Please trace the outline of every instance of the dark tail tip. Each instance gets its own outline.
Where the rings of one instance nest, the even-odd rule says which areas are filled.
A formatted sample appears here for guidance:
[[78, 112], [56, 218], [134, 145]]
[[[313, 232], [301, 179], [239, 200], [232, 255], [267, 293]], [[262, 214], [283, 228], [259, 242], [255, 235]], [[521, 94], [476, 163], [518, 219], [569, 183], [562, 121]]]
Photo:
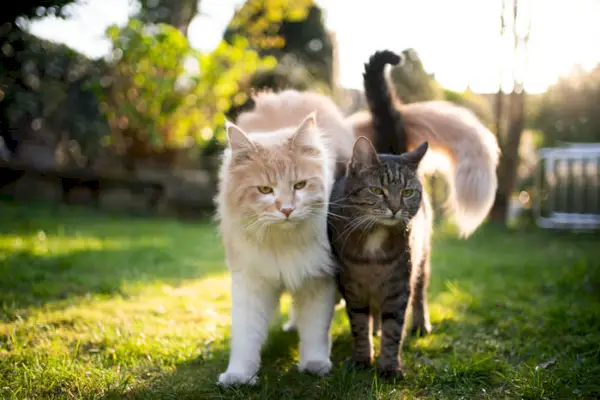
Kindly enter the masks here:
[[368, 62], [365, 65], [365, 70], [364, 75], [368, 75], [374, 73], [378, 73], [384, 68], [386, 64], [396, 65], [400, 64], [403, 60], [401, 56], [389, 50], [376, 51], [370, 58]]

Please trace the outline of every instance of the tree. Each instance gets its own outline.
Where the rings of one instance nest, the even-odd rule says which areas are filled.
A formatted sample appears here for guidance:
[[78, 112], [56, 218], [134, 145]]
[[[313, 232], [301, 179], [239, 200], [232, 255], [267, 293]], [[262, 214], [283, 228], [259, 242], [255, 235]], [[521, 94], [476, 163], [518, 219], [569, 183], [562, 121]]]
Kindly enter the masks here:
[[183, 35], [187, 36], [188, 28], [193, 18], [197, 15], [199, 8], [200, 0], [140, 0], [141, 6], [141, 10], [137, 18], [146, 23], [153, 23], [151, 24], [163, 23], [171, 25], [181, 31]]
[[448, 89], [444, 89], [443, 93], [444, 100], [449, 101], [469, 109], [474, 112], [477, 117], [485, 124], [489, 126], [493, 123], [493, 117], [491, 108], [488, 102], [481, 96], [468, 89], [462, 93], [453, 91]]
[[48, 139], [55, 141], [59, 135], [68, 140], [75, 140], [85, 153], [93, 152], [97, 146], [99, 138], [107, 133], [107, 122], [100, 114], [96, 97], [90, 87], [91, 82], [105, 74], [105, 63], [101, 60], [93, 61], [64, 45], [54, 43], [36, 37], [22, 31], [19, 35], [19, 42], [22, 46], [11, 59], [11, 65], [15, 65], [14, 69], [3, 72], [0, 79], [5, 97], [3, 102], [5, 122], [17, 132], [13, 137], [16, 142], [34, 125], [44, 129]]
[[29, 19], [41, 18], [48, 15], [56, 15], [64, 17], [69, 15], [68, 6], [76, 0], [23, 0], [10, 5], [10, 7], [4, 7], [0, 15], [0, 48], [2, 48], [0, 55], [0, 135], [12, 153], [16, 153], [19, 141], [15, 133], [8, 114], [15, 104], [16, 92], [29, 90], [21, 75], [21, 65], [18, 59], [18, 55], [25, 51], [31, 40], [25, 37], [23, 32], [16, 24], [17, 18], [22, 17]]
[[542, 97], [538, 112], [533, 124], [534, 128], [539, 129], [543, 132], [544, 146], [552, 146], [562, 141], [571, 142], [600, 142], [600, 65], [590, 71], [579, 70], [570, 76], [562, 79], [550, 88]]
[[403, 61], [402, 65], [394, 67], [391, 72], [391, 78], [397, 94], [404, 103], [408, 103], [431, 100], [441, 99], [443, 96], [443, 91], [441, 87], [434, 77], [426, 72], [417, 52], [413, 49], [409, 48], [402, 51]]
[[[505, 95], [502, 86], [504, 75], [504, 70], [503, 66], [500, 66], [500, 71], [498, 83], [498, 89], [496, 94], [495, 105], [494, 103], [495, 109], [495, 132], [498, 138], [503, 135], [503, 128]], [[506, 9], [506, 0], [501, 0], [500, 25], [500, 38], [504, 38], [506, 33], [506, 21], [505, 17]], [[499, 52], [503, 51], [499, 48]]]
[[[513, 45], [513, 89], [510, 95], [509, 120], [506, 134], [498, 137], [499, 143], [502, 153], [497, 171], [498, 177], [498, 188], [494, 205], [491, 211], [491, 217], [496, 220], [504, 222], [507, 218], [508, 208], [517, 177], [517, 171], [519, 163], [519, 148], [522, 134], [525, 124], [525, 105], [526, 93], [524, 87], [523, 76], [519, 72], [525, 69], [529, 39], [531, 28], [531, 13], [524, 9], [521, 0], [513, 0], [511, 22]], [[518, 28], [521, 23], [526, 27], [522, 31]], [[529, 0], [529, 6], [531, 6], [531, 0]]]
[[41, 18], [48, 15], [69, 16], [67, 5], [68, 6], [78, 0], [23, 0], [21, 1], [11, 3], [10, 7], [3, 7], [2, 13], [0, 13], [0, 26], [4, 26], [6, 24], [14, 24], [14, 23], [18, 17], [24, 17], [30, 19]]
[[230, 23], [224, 34], [224, 39], [229, 42], [237, 35], [247, 37], [251, 46], [262, 56], [273, 56], [280, 62], [280, 66], [275, 70], [265, 73], [259, 74], [253, 82], [253, 86], [276, 88], [288, 86], [299, 88], [316, 82], [324, 84], [330, 88], [333, 84], [333, 43], [325, 27], [321, 9], [311, 0], [293, 1], [247, 0]]
[[[232, 45], [222, 42], [212, 53], [202, 54], [191, 48], [187, 38], [178, 30], [169, 24], [144, 25], [141, 21], [133, 19], [125, 27], [111, 26], [107, 32], [114, 49], [114, 57], [110, 64], [108, 74], [99, 81], [96, 87], [103, 111], [110, 125], [111, 131], [110, 142], [122, 157], [126, 168], [134, 169], [136, 160], [142, 158], [167, 156], [167, 162], [175, 154], [174, 150], [204, 144], [215, 136], [212, 127], [223, 125], [225, 112], [230, 106], [246, 100], [239, 92], [240, 82], [258, 69], [273, 67], [276, 62], [272, 57], [262, 58], [255, 52], [248, 49], [248, 41], [239, 37]], [[188, 63], [196, 63], [196, 73], [185, 68]]]

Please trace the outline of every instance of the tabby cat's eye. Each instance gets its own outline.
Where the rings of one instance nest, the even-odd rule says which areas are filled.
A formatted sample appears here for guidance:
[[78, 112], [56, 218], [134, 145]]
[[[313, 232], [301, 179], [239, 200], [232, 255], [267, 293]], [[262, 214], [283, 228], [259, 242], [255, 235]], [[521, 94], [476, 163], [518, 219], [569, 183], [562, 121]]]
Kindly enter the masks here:
[[304, 188], [306, 186], [307, 182], [306, 180], [302, 180], [304, 181], [300, 181], [296, 183], [295, 182], [294, 189], [296, 190], [300, 190]]
[[383, 190], [381, 188], [377, 187], [371, 187], [370, 190], [373, 194], [378, 195], [378, 196], [383, 194]]
[[258, 191], [263, 194], [268, 194], [273, 193], [273, 188], [269, 186], [258, 186]]
[[402, 192], [402, 196], [408, 198], [413, 196], [415, 192], [415, 190], [413, 189], [404, 189]]

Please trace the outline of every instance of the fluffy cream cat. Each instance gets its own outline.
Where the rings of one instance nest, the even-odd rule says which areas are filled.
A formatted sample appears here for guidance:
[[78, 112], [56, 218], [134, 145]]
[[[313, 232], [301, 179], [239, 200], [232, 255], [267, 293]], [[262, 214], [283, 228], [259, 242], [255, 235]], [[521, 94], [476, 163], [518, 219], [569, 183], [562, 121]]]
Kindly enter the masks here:
[[[219, 384], [256, 383], [260, 360], [260, 352], [268, 331], [268, 326], [282, 291], [289, 290], [293, 299], [292, 319], [287, 327], [297, 329], [300, 339], [299, 370], [323, 375], [331, 370], [329, 330], [334, 308], [336, 288], [333, 280], [327, 231], [328, 201], [334, 178], [343, 168], [350, 157], [355, 137], [363, 135], [373, 139], [371, 114], [363, 112], [346, 119], [332, 100], [316, 93], [287, 90], [277, 93], [263, 92], [255, 96], [255, 109], [241, 114], [235, 124], [227, 124], [229, 146], [223, 154], [217, 203], [217, 215], [231, 277], [232, 312], [231, 349], [227, 370], [219, 376]], [[497, 185], [495, 170], [498, 160], [498, 147], [494, 136], [471, 113], [460, 107], [433, 102], [401, 106], [409, 148], [428, 140], [433, 151], [420, 162], [423, 170], [441, 169], [446, 175], [452, 191], [450, 201], [462, 232], [466, 236], [482, 222], [490, 208]]]
[[299, 370], [322, 375], [329, 373], [331, 367], [329, 330], [333, 313], [336, 289], [333, 279], [326, 225], [329, 197], [337, 165], [343, 165], [350, 155], [353, 141], [352, 131], [335, 104], [327, 97], [312, 93], [301, 93], [289, 90], [277, 94], [263, 93], [257, 97], [255, 110], [240, 116], [236, 124], [227, 124], [229, 147], [224, 153], [217, 199], [218, 217], [226, 255], [226, 261], [231, 274], [232, 320], [230, 361], [226, 371], [219, 376], [219, 384], [256, 383], [261, 349], [266, 337], [270, 320], [283, 290], [289, 291], [293, 298], [295, 323], [300, 339]]

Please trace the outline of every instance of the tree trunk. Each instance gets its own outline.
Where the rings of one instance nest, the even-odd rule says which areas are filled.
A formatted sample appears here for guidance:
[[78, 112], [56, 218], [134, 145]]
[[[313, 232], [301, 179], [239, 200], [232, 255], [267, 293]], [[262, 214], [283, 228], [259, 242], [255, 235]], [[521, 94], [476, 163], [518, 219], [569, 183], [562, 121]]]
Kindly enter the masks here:
[[[505, 137], [499, 136], [499, 143], [502, 151], [502, 155], [497, 169], [498, 185], [495, 202], [490, 214], [491, 218], [497, 221], [506, 222], [512, 194], [516, 183], [519, 163], [519, 149], [522, 133], [525, 123], [525, 93], [523, 80], [525, 76], [519, 76], [518, 69], [513, 61], [513, 90], [510, 97], [508, 128]], [[517, 31], [517, 20], [524, 14], [519, 12], [521, 4], [519, 0], [513, 0], [512, 27], [512, 34], [514, 42], [514, 60], [523, 67], [527, 64], [527, 51], [531, 26], [531, 13], [526, 14], [527, 22], [527, 27], [523, 35]], [[501, 129], [501, 121], [497, 120], [497, 129]], [[502, 16], [502, 32], [504, 32], [504, 20]], [[497, 110], [503, 107], [499, 101]], [[503, 0], [503, 14], [505, 5]], [[499, 92], [503, 91], [500, 86]], [[519, 52], [520, 48], [524, 51]]]
[[198, 14], [200, 0], [165, 0], [157, 1], [141, 0], [142, 8], [139, 16], [142, 21], [150, 23], [165, 23], [173, 26], [182, 32], [186, 37], [188, 32], [188, 27], [192, 20]]
[[504, 100], [505, 96], [503, 91], [500, 85], [496, 94], [495, 105], [495, 133], [498, 138], [502, 137], [503, 132], [502, 127], [503, 118], [504, 114]]
[[521, 88], [517, 88], [511, 93], [510, 102], [510, 121], [503, 147], [503, 151], [497, 171], [498, 179], [498, 188], [494, 205], [491, 211], [491, 218], [502, 222], [506, 221], [512, 193], [516, 183], [519, 161], [519, 147], [524, 126], [525, 91]]
[[180, 30], [187, 38], [189, 24], [196, 15], [198, 10], [198, 6], [199, 0], [173, 0], [170, 3], [174, 4], [171, 8], [170, 18], [166, 22]]

